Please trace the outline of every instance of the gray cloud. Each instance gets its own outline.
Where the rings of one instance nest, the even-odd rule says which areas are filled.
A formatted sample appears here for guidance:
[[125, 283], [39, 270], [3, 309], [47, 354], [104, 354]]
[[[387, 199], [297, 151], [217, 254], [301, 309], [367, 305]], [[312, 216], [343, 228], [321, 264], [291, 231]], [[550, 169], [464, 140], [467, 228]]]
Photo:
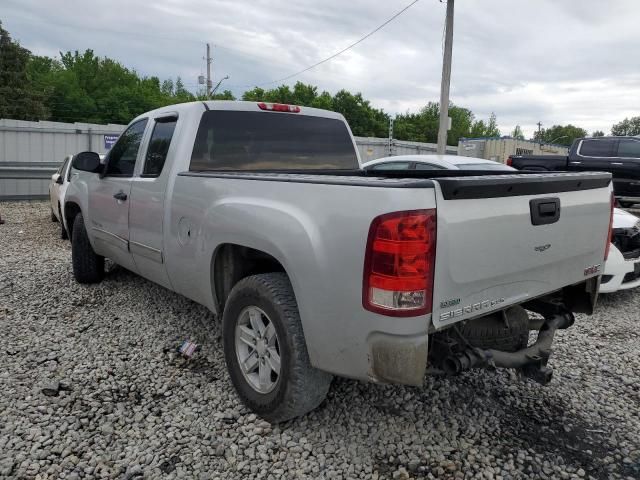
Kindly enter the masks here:
[[[92, 48], [97, 54], [115, 58], [144, 75], [155, 75], [164, 78], [181, 76], [189, 88], [197, 88], [197, 76], [204, 71], [204, 43], [208, 41], [214, 45], [214, 78], [231, 75], [226, 85], [239, 95], [247, 86], [259, 85], [288, 75], [331, 54], [364, 35], [409, 2], [342, 1], [226, 0], [157, 0], [150, 2], [123, 0], [69, 1], [5, 0], [1, 21], [14, 37], [37, 54], [56, 55], [58, 51]], [[609, 130], [612, 123], [640, 113], [640, 73], [638, 69], [640, 3], [635, 0], [618, 0], [604, 4], [595, 0], [572, 1], [466, 0], [456, 5], [453, 67], [451, 97], [455, 103], [470, 108], [482, 119], [495, 112], [504, 134], [520, 123], [529, 135], [539, 120], [548, 125], [570, 122], [591, 130]], [[314, 84], [332, 93], [341, 88], [362, 92], [373, 104], [393, 113], [416, 109], [439, 98], [443, 25], [445, 6], [436, 0], [423, 0], [384, 29], [340, 57], [294, 79]]]

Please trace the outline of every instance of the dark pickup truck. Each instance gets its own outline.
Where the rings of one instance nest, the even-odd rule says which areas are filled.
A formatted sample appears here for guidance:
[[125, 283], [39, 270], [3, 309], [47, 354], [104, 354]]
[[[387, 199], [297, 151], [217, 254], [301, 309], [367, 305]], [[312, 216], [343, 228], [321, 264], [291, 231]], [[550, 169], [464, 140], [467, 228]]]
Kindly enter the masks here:
[[571, 146], [568, 156], [546, 155], [529, 155], [509, 156], [507, 164], [519, 170], [540, 171], [602, 171], [613, 174], [614, 191], [616, 198], [622, 207], [628, 207], [640, 202], [640, 137], [596, 137], [576, 139]]

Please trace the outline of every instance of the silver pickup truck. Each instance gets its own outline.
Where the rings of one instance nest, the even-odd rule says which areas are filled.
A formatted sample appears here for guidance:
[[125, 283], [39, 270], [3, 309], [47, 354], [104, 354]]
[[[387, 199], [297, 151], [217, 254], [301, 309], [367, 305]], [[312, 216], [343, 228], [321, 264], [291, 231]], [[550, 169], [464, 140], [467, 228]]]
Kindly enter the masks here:
[[[104, 258], [203, 305], [222, 317], [224, 353], [230, 376], [242, 402], [269, 421], [280, 421], [309, 412], [325, 398], [333, 375], [375, 382], [421, 385], [426, 373], [456, 374], [472, 368], [515, 368], [524, 376], [546, 384], [552, 376], [547, 364], [555, 331], [573, 324], [573, 312], [593, 312], [611, 228], [612, 190], [609, 173], [522, 173], [438, 171], [363, 171], [349, 126], [338, 113], [290, 105], [246, 102], [197, 102], [160, 108], [135, 118], [102, 162], [95, 152], [77, 153], [64, 204], [64, 224], [72, 240], [73, 272], [78, 283], [93, 283], [104, 279]], [[539, 330], [536, 342], [528, 342], [530, 330]]]

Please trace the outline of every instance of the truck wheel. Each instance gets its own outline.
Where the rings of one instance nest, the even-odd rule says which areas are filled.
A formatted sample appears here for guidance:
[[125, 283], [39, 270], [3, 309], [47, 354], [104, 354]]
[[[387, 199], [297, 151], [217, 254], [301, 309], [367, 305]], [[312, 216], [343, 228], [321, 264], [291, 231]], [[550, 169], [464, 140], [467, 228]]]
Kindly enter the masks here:
[[247, 407], [270, 422], [281, 422], [306, 413], [317, 407], [326, 396], [332, 379], [332, 375], [313, 368], [310, 363], [295, 297], [290, 282], [284, 273], [270, 273], [251, 276], [240, 280], [233, 288], [226, 303], [223, 316], [223, 341], [225, 358], [232, 382], [240, 398]]
[[104, 257], [97, 255], [94, 251], [90, 243], [86, 230], [82, 214], [78, 213], [73, 222], [72, 235], [72, 263], [74, 276], [77, 282], [82, 283], [98, 283], [104, 278]]
[[[65, 228], [64, 224], [61, 220], [60, 223], [61, 230], [60, 233], [60, 238], [64, 240], [68, 239], [68, 235]], [[59, 204], [58, 209], [59, 213], [60, 211], [60, 218], [62, 218], [61, 209]]]

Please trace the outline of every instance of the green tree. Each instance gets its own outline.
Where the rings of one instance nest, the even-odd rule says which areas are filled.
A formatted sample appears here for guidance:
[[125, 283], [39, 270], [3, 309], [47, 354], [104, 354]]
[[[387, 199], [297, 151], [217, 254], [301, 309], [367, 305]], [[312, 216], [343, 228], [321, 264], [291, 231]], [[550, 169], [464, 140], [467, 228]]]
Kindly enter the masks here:
[[525, 137], [520, 126], [521, 125], [516, 125], [512, 133], [511, 132], [511, 137], [517, 140], [525, 140]]
[[265, 90], [259, 87], [255, 87], [252, 89], [244, 92], [242, 96], [242, 100], [247, 101], [253, 101], [257, 102], [266, 100], [265, 95]]
[[176, 80], [175, 85], [173, 99], [177, 101], [172, 103], [175, 103], [187, 102], [195, 100], [195, 96], [185, 88], [180, 76], [178, 76]]
[[564, 126], [559, 125], [555, 125], [547, 129], [543, 129], [539, 132], [535, 132], [534, 136], [534, 140], [543, 143], [553, 143], [568, 146], [570, 146], [576, 138], [587, 137], [587, 132], [585, 129], [569, 124]]
[[[394, 121], [394, 136], [401, 140], [406, 140], [431, 143], [436, 143], [439, 126], [439, 104], [435, 102], [430, 102], [417, 113], [409, 113], [397, 115]], [[488, 122], [481, 120], [476, 121], [474, 115], [469, 109], [451, 104], [449, 108], [449, 115], [451, 119], [451, 128], [448, 133], [447, 140], [447, 145], [457, 145], [461, 137], [468, 137], [499, 136], [495, 115], [492, 115]]]
[[164, 80], [161, 87], [161, 91], [163, 95], [170, 97], [174, 95], [174, 84], [172, 79], [167, 79], [165, 80]]
[[44, 102], [45, 92], [38, 89], [32, 80], [28, 67], [32, 52], [22, 47], [18, 42], [13, 41], [7, 31], [3, 29], [0, 21], [0, 118], [10, 118], [24, 120], [34, 120], [47, 118], [48, 112]]
[[230, 90], [225, 90], [223, 91], [215, 94], [211, 96], [212, 101], [213, 100], [236, 100], [236, 98]]
[[501, 133], [498, 127], [497, 122], [497, 117], [496, 115], [493, 111], [490, 116], [489, 121], [487, 126], [486, 135], [488, 137], [500, 137]]
[[597, 130], [593, 132], [591, 136], [594, 137], [601, 137], [605, 136], [605, 133], [603, 131]]
[[640, 116], [630, 118], [626, 118], [622, 121], [618, 123], [613, 125], [611, 131], [612, 135], [617, 136], [633, 136], [640, 135]]

